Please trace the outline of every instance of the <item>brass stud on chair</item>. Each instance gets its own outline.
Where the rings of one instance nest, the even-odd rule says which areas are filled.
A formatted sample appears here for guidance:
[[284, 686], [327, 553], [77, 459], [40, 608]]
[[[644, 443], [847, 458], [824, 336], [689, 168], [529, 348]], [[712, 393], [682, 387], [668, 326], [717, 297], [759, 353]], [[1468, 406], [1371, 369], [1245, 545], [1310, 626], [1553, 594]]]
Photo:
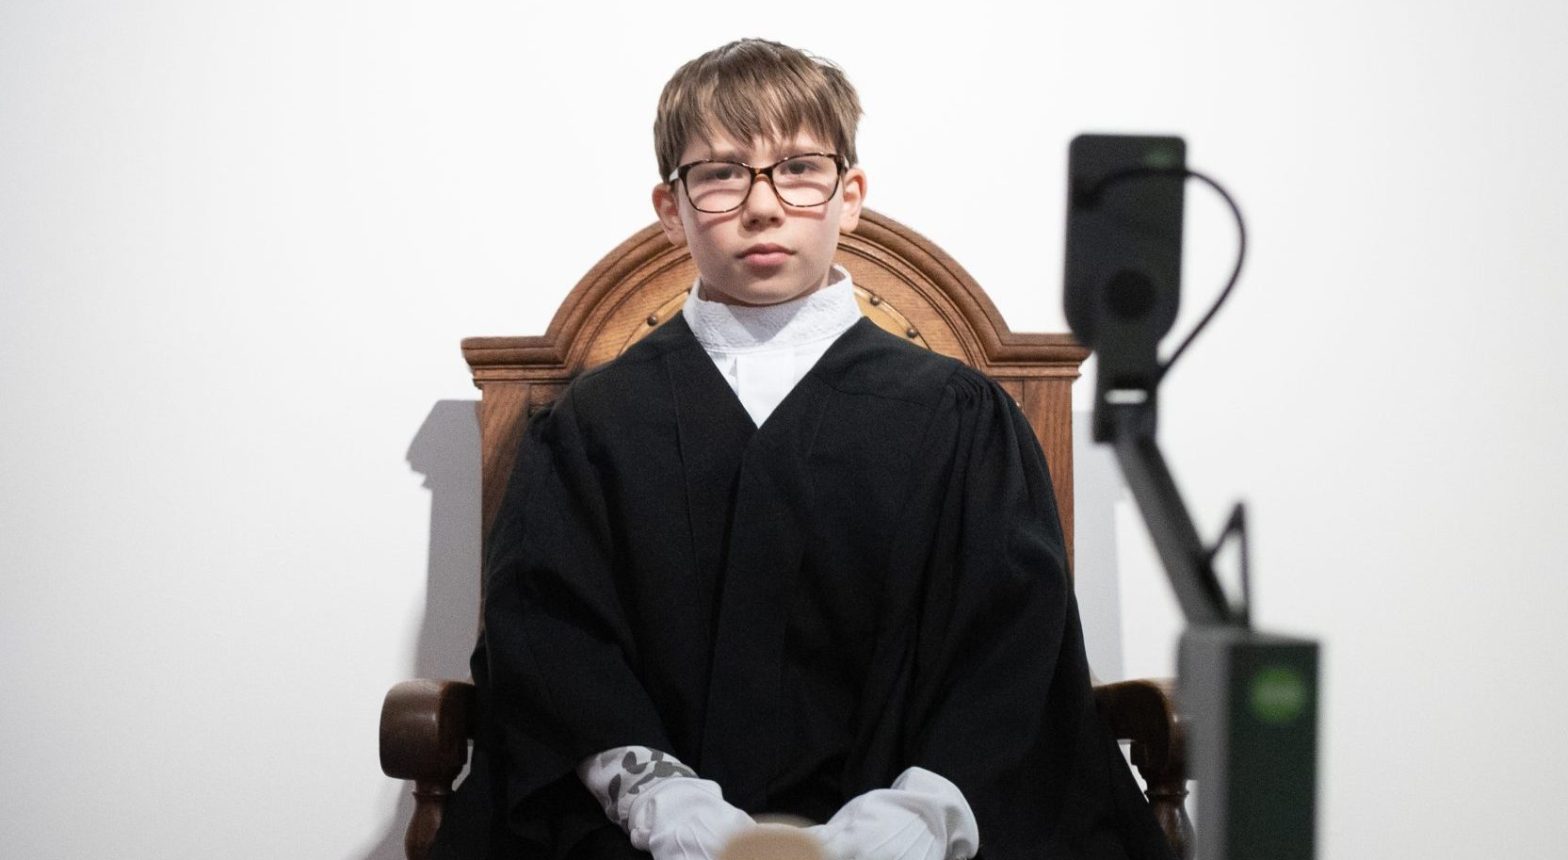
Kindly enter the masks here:
[[877, 306], [881, 304], [882, 300], [880, 296], [874, 295], [870, 295], [868, 300], [870, 305]]
[[656, 326], [658, 322], [657, 314], [650, 314], [646, 319], [646, 324], [651, 327]]
[[911, 327], [906, 330], [906, 336], [911, 339], [916, 339], [919, 335], [918, 331], [913, 327]]

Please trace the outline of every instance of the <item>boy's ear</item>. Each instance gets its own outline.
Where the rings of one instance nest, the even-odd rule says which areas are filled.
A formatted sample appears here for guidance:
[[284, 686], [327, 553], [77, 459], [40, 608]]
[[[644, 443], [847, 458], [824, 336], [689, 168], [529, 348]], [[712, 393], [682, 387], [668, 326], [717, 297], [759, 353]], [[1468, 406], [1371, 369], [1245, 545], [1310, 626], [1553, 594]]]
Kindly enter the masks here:
[[861, 168], [855, 167], [847, 170], [842, 182], [843, 205], [840, 213], [839, 229], [841, 233], [852, 231], [857, 228], [866, 192], [866, 174]]
[[666, 183], [661, 183], [653, 189], [652, 200], [656, 213], [664, 233], [669, 241], [677, 247], [684, 246], [686, 242], [684, 225], [680, 218], [679, 204], [672, 187]]

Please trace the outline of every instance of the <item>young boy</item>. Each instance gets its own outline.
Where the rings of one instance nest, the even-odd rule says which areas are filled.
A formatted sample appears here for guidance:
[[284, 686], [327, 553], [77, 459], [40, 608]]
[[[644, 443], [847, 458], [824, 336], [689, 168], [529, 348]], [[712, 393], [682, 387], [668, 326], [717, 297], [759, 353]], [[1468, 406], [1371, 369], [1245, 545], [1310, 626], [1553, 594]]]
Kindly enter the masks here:
[[848, 272], [831, 264], [840, 232], [856, 227], [867, 181], [855, 158], [858, 97], [837, 67], [776, 43], [743, 39], [686, 63], [665, 87], [654, 126], [661, 178], [652, 200], [667, 237], [689, 248], [700, 273], [682, 313], [607, 365], [584, 374], [529, 428], [489, 545], [484, 631], [472, 662], [482, 715], [470, 773], [449, 808], [436, 857], [715, 859], [763, 813], [804, 819], [828, 858], [1167, 858], [1168, 848], [1091, 701], [1086, 661], [1047, 469], [1028, 424], [1002, 389], [969, 368], [886, 334], [859, 313]]

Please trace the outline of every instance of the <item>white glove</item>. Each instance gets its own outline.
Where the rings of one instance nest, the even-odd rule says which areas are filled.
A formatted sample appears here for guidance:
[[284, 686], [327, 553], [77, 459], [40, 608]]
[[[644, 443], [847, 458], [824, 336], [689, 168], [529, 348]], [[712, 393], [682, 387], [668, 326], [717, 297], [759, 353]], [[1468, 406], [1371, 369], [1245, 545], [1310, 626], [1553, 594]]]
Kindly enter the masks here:
[[715, 782], [698, 778], [692, 770], [667, 753], [642, 747], [623, 747], [608, 750], [584, 760], [577, 769], [580, 779], [606, 810], [606, 814], [627, 832], [633, 847], [650, 852], [656, 860], [716, 860], [730, 837], [754, 824], [752, 817], [724, 801], [721, 788]]
[[755, 825], [752, 817], [724, 801], [719, 785], [711, 780], [678, 777], [664, 780], [645, 791], [632, 803], [632, 815], [629, 836], [633, 846], [650, 852], [656, 860], [718, 860], [725, 846], [734, 835]]
[[913, 766], [902, 773], [889, 789], [873, 790], [850, 800], [829, 822], [806, 829], [822, 840], [829, 860], [967, 860], [979, 850], [979, 830], [971, 809], [955, 784], [929, 770]]

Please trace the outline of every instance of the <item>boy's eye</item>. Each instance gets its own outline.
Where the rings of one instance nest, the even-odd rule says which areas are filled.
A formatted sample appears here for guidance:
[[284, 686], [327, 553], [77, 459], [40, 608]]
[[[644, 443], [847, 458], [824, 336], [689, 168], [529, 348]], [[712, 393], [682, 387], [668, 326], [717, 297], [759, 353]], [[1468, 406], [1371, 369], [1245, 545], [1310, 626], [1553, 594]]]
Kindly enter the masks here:
[[807, 176], [821, 171], [824, 167], [818, 162], [822, 159], [809, 157], [790, 160], [779, 166], [778, 171], [791, 176]]
[[732, 182], [742, 178], [743, 172], [738, 165], [726, 164], [709, 164], [698, 166], [691, 171], [688, 177], [692, 182], [698, 183]]

